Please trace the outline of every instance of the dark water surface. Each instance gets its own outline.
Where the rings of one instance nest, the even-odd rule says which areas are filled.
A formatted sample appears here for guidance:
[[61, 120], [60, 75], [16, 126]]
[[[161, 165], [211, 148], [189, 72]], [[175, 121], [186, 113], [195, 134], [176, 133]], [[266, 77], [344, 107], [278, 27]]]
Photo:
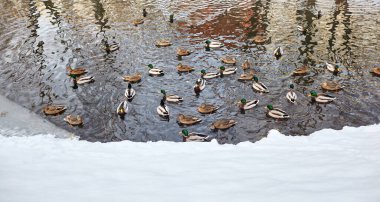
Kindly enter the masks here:
[[[176, 122], [177, 114], [182, 113], [200, 116], [203, 120], [200, 124], [188, 127], [190, 131], [196, 131], [212, 135], [221, 143], [237, 143], [243, 141], [256, 141], [266, 136], [269, 130], [275, 128], [286, 134], [306, 135], [323, 128], [339, 129], [346, 125], [356, 126], [380, 123], [380, 78], [372, 76], [368, 71], [373, 67], [380, 65], [380, 1], [356, 0], [352, 1], [310, 0], [224, 1], [210, 0], [188, 1], [66, 0], [0, 0], [0, 56], [0, 92], [16, 102], [43, 116], [42, 107], [49, 103], [65, 104], [68, 108], [63, 115], [46, 118], [57, 125], [75, 133], [85, 140], [106, 142], [122, 140], [143, 141], [155, 141], [159, 140], [182, 141], [178, 133], [182, 129]], [[192, 88], [202, 68], [212, 71], [222, 64], [218, 59], [224, 55], [237, 56], [238, 74], [208, 81], [205, 89], [199, 98], [195, 97]], [[334, 103], [326, 105], [312, 104], [306, 95], [312, 88], [321, 91], [320, 84], [327, 80], [335, 80], [346, 86], [344, 90], [332, 94], [338, 98]], [[115, 113], [116, 106], [123, 100], [127, 84], [120, 77], [137, 72], [144, 74], [141, 83], [134, 85], [137, 95], [130, 105], [130, 112], [122, 121]], [[251, 82], [239, 83], [237, 79], [243, 71], [240, 67], [244, 59], [250, 59], [258, 76], [270, 88], [270, 93], [263, 95], [253, 92]], [[160, 89], [185, 97], [183, 104], [170, 104], [171, 118], [169, 122], [162, 120], [155, 112], [161, 98]], [[71, 80], [66, 74], [65, 66], [84, 67], [97, 79], [94, 83], [73, 89]], [[193, 54], [182, 58], [182, 63], [194, 66], [197, 70], [192, 73], [179, 75], [174, 67], [179, 63], [176, 53], [176, 47], [185, 47], [195, 50]], [[266, 117], [264, 108], [269, 103], [286, 110], [292, 118], [287, 121], [276, 121]], [[219, 118], [233, 118], [239, 122], [236, 126], [225, 131], [214, 132], [209, 129], [210, 123]], [[240, 113], [235, 103], [242, 97], [260, 99], [260, 105], [244, 114]], [[203, 101], [221, 106], [216, 114], [201, 116], [196, 109]], [[71, 113], [83, 116], [85, 125], [81, 128], [68, 126], [62, 118]], [[324, 61], [341, 63], [344, 72], [336, 77], [324, 69]], [[299, 101], [297, 105], [290, 104], [285, 98], [289, 83], [295, 83]], [[203, 47], [205, 39], [218, 39], [227, 45], [219, 50], [205, 51]], [[258, 33], [264, 33], [271, 38], [264, 45], [248, 44], [246, 40], [253, 37]], [[164, 77], [149, 77], [146, 66], [151, 63], [167, 72]], [[304, 76], [291, 76], [292, 70], [308, 63], [311, 73]], [[169, 38], [173, 43], [172, 47], [158, 48], [154, 45], [156, 39]], [[142, 25], [136, 27], [131, 24], [133, 19], [142, 17], [143, 7], [149, 12]], [[276, 46], [283, 46], [286, 55], [277, 61], [272, 54]], [[103, 48], [117, 43], [119, 50], [109, 53]], [[297, 25], [308, 27], [308, 32], [304, 35], [297, 30]], [[176, 15], [174, 24], [168, 23], [170, 13]], [[322, 17], [317, 19], [317, 10], [322, 10]]]

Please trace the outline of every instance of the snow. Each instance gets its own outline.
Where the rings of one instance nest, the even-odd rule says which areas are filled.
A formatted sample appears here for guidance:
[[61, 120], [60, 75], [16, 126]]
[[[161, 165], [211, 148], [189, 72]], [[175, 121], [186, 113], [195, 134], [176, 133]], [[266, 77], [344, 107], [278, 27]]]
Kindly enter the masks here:
[[345, 127], [340, 131], [325, 129], [306, 137], [296, 136], [297, 137], [285, 136], [273, 129], [267, 137], [256, 143], [243, 142], [237, 145], [219, 145], [215, 142], [205, 143], [185, 143], [163, 142], [136, 143], [127, 141], [107, 143], [92, 143], [69, 138], [58, 138], [52, 135], [50, 129], [45, 128], [45, 133], [32, 136], [14, 136], [20, 128], [6, 129], [1, 120], [0, 129], [0, 202], [104, 202], [130, 201], [195, 202], [221, 202], [225, 201], [250, 202], [254, 201], [285, 202], [330, 202], [342, 201], [347, 202], [380, 202], [380, 125], [366, 126], [357, 128]]

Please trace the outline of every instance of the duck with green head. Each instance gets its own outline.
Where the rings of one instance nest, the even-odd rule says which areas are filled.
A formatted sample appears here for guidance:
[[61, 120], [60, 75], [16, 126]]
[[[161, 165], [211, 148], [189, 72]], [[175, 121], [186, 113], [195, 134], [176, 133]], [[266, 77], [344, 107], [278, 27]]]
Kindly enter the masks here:
[[206, 40], [205, 43], [206, 43], [205, 47], [208, 48], [218, 48], [223, 47], [223, 44], [221, 42], [214, 40]]
[[161, 69], [157, 68], [154, 68], [152, 64], [150, 64], [148, 65], [149, 71], [149, 75], [154, 76], [160, 76], [164, 75], [164, 73]]
[[163, 94], [163, 99], [169, 102], [178, 103], [183, 101], [183, 98], [177, 95], [167, 95], [165, 90], [163, 90], [159, 91]]
[[237, 67], [224, 68], [226, 67], [223, 66], [221, 66], [219, 67], [220, 71], [220, 76], [228, 75], [236, 73], [237, 69]]
[[206, 72], [206, 70], [202, 69], [201, 72], [201, 77], [204, 79], [210, 79], [215, 78], [220, 76], [220, 73], [218, 72]]
[[247, 110], [251, 109], [256, 106], [259, 102], [259, 100], [252, 100], [248, 101], [244, 98], [242, 98], [239, 103], [239, 108], [242, 110]]
[[201, 78], [197, 79], [197, 80], [193, 88], [196, 95], [198, 96], [200, 93], [205, 87], [206, 82], [205, 79]]
[[189, 115], [179, 114], [177, 118], [177, 122], [181, 125], [193, 125], [198, 123], [202, 121], [203, 120], [195, 116]]
[[253, 76], [253, 78], [254, 80], [252, 85], [253, 89], [261, 93], [269, 93], [269, 91], [267, 87], [261, 82], [259, 82], [259, 80], [257, 76]]
[[189, 132], [187, 129], [183, 129], [179, 134], [183, 137], [183, 142], [206, 142], [211, 140], [212, 139], [208, 136], [203, 134], [195, 133], [194, 132], [190, 133]]
[[308, 96], [311, 97], [312, 101], [314, 101], [318, 103], [329, 103], [335, 100], [336, 98], [333, 96], [327, 94], [319, 93], [319, 95], [316, 91], [312, 90]]
[[296, 102], [297, 96], [297, 95], [294, 91], [294, 84], [290, 84], [289, 87], [290, 87], [290, 91], [286, 94], [286, 99], [287, 97], [288, 101], [294, 104]]
[[163, 98], [160, 102], [160, 104], [157, 108], [157, 112], [160, 116], [165, 117], [169, 117], [169, 107], [165, 104], [165, 100]]
[[331, 64], [327, 62], [325, 63], [326, 65], [327, 70], [333, 73], [333, 74], [337, 74], [341, 72], [341, 68], [340, 70], [339, 65], [335, 64], [336, 65], [332, 64]]
[[268, 109], [267, 115], [273, 118], [278, 119], [286, 119], [291, 117], [283, 110], [278, 108], [275, 108], [271, 105], [267, 105], [267, 109]]

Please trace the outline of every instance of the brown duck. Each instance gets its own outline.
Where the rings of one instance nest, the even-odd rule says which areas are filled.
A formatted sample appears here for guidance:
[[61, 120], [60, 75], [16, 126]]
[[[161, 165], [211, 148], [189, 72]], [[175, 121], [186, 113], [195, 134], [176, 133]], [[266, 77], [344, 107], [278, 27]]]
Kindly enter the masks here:
[[123, 80], [128, 82], [133, 83], [140, 82], [142, 77], [141, 74], [142, 73], [137, 73], [133, 75], [129, 75], [123, 76]]
[[191, 54], [191, 51], [183, 48], [178, 48], [177, 51], [177, 55], [180, 56], [187, 56]]
[[236, 64], [236, 59], [233, 57], [227, 56], [225, 56], [221, 58], [221, 61], [226, 64]]
[[78, 76], [86, 73], [86, 69], [82, 68], [76, 68], [74, 69], [70, 67], [66, 67], [66, 69], [69, 75], [73, 75]]
[[306, 75], [308, 72], [308, 67], [309, 66], [305, 65], [304, 66], [297, 68], [293, 71], [293, 75], [297, 76], [302, 75]]
[[212, 124], [210, 128], [213, 129], [219, 129], [224, 130], [222, 129], [227, 129], [233, 126], [237, 123], [235, 120], [231, 119], [220, 119], [218, 120], [217, 120]]
[[198, 107], [198, 111], [203, 114], [207, 114], [214, 113], [216, 110], [217, 112], [218, 107], [214, 106], [215, 105], [207, 104], [204, 103], [202, 104]]
[[239, 78], [237, 79], [240, 81], [245, 81], [252, 80], [255, 73], [255, 71], [253, 70], [251, 70], [247, 73], [245, 73], [241, 74]]
[[177, 118], [177, 120], [180, 124], [187, 125], [193, 125], [198, 123], [202, 121], [200, 118], [193, 116], [189, 115], [179, 114]]
[[46, 116], [47, 115], [57, 115], [64, 112], [66, 109], [66, 107], [62, 105], [48, 105], [43, 108], [43, 111]]
[[190, 66], [181, 64], [180, 62], [177, 66], [177, 71], [180, 72], [190, 72], [194, 70], [194, 68]]
[[332, 91], [338, 91], [342, 89], [344, 87], [340, 85], [340, 84], [333, 81], [325, 81], [327, 82], [323, 82], [321, 85], [321, 86], [323, 90]]

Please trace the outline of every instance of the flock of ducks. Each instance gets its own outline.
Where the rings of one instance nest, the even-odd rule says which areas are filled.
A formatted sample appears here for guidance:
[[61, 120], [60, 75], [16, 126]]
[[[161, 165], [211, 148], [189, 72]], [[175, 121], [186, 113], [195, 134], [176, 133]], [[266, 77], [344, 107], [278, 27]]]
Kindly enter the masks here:
[[[199, 96], [206, 87], [206, 80], [235, 74], [238, 68], [236, 66], [237, 58], [226, 56], [219, 59], [226, 65], [232, 65], [228, 67], [220, 66], [218, 72], [208, 72], [202, 68], [200, 77], [196, 80], [193, 89], [196, 96]], [[136, 91], [132, 88], [132, 84], [142, 81], [142, 73], [135, 73], [137, 74], [123, 76], [123, 80], [128, 82], [128, 86], [124, 94], [126, 99], [119, 104], [116, 109], [116, 113], [122, 118], [128, 113], [128, 105], [136, 95]], [[265, 94], [270, 92], [264, 83], [260, 81], [256, 74], [255, 70], [251, 69], [251, 65], [249, 61], [245, 60], [241, 67], [244, 72], [238, 79], [240, 81], [252, 81], [252, 88], [257, 92]], [[183, 98], [177, 95], [167, 94], [165, 90], [161, 90], [162, 98], [156, 110], [161, 117], [168, 118], [170, 115], [170, 109], [166, 103], [179, 103], [183, 101]], [[67, 67], [67, 73], [73, 80], [74, 86], [82, 84], [94, 82], [94, 77], [90, 76], [83, 76], [87, 71], [83, 68], [75, 68]], [[193, 141], [201, 142], [211, 140], [210, 136], [193, 132], [189, 133], [188, 129], [183, 129], [180, 133], [184, 142]], [[323, 103], [325, 104], [333, 102], [336, 98], [331, 95], [323, 93], [318, 93], [314, 90], [309, 92], [312, 102]], [[219, 129], [224, 131], [238, 123], [232, 119], [219, 119], [212, 123], [210, 128], [215, 130]], [[267, 110], [267, 116], [277, 119], [287, 119], [291, 117], [283, 110], [269, 105], [266, 106]], [[177, 122], [182, 125], [192, 125], [200, 123], [202, 120], [195, 116], [183, 114], [178, 114], [177, 118]], [[62, 105], [48, 105], [43, 108], [43, 112], [47, 115], [57, 115], [63, 113], [67, 108]], [[259, 104], [259, 100], [247, 100], [243, 97], [238, 103], [238, 108], [243, 111], [252, 109]], [[218, 107], [211, 104], [202, 103], [197, 109], [200, 114], [211, 114], [217, 111]], [[326, 81], [321, 84], [322, 89], [328, 91], [338, 91], [344, 88], [340, 84], [332, 81]], [[83, 121], [80, 116], [68, 115], [63, 120], [74, 126], [82, 125]], [[295, 104], [297, 101], [297, 94], [294, 90], [294, 84], [290, 84], [286, 97], [289, 102]], [[204, 49], [209, 50], [224, 47], [221, 42], [214, 40], [206, 40]], [[151, 76], [164, 76], [164, 71], [149, 64], [147, 73]], [[338, 65], [326, 62], [325, 66], [327, 70], [335, 75], [339, 74], [341, 70]], [[300, 76], [308, 74], [308, 66], [305, 65], [294, 70], [292, 74], [295, 76]], [[190, 72], [195, 70], [193, 67], [179, 63], [176, 68], [178, 72]], [[156, 47], [165, 47], [173, 45], [170, 41], [163, 39], [156, 41]], [[177, 54], [179, 57], [191, 55], [192, 51], [182, 48], [177, 48]], [[282, 47], [278, 47], [273, 51], [274, 56], [278, 59], [282, 57], [284, 53]], [[262, 35], [257, 35], [251, 40], [257, 43], [263, 43], [268, 39]], [[380, 77], [380, 67], [372, 69], [371, 73]], [[133, 20], [135, 26], [144, 23], [144, 18]], [[297, 29], [303, 33], [307, 31], [300, 25]], [[143, 16], [147, 17], [147, 11], [143, 8]], [[174, 22], [174, 15], [170, 15], [170, 22]]]

